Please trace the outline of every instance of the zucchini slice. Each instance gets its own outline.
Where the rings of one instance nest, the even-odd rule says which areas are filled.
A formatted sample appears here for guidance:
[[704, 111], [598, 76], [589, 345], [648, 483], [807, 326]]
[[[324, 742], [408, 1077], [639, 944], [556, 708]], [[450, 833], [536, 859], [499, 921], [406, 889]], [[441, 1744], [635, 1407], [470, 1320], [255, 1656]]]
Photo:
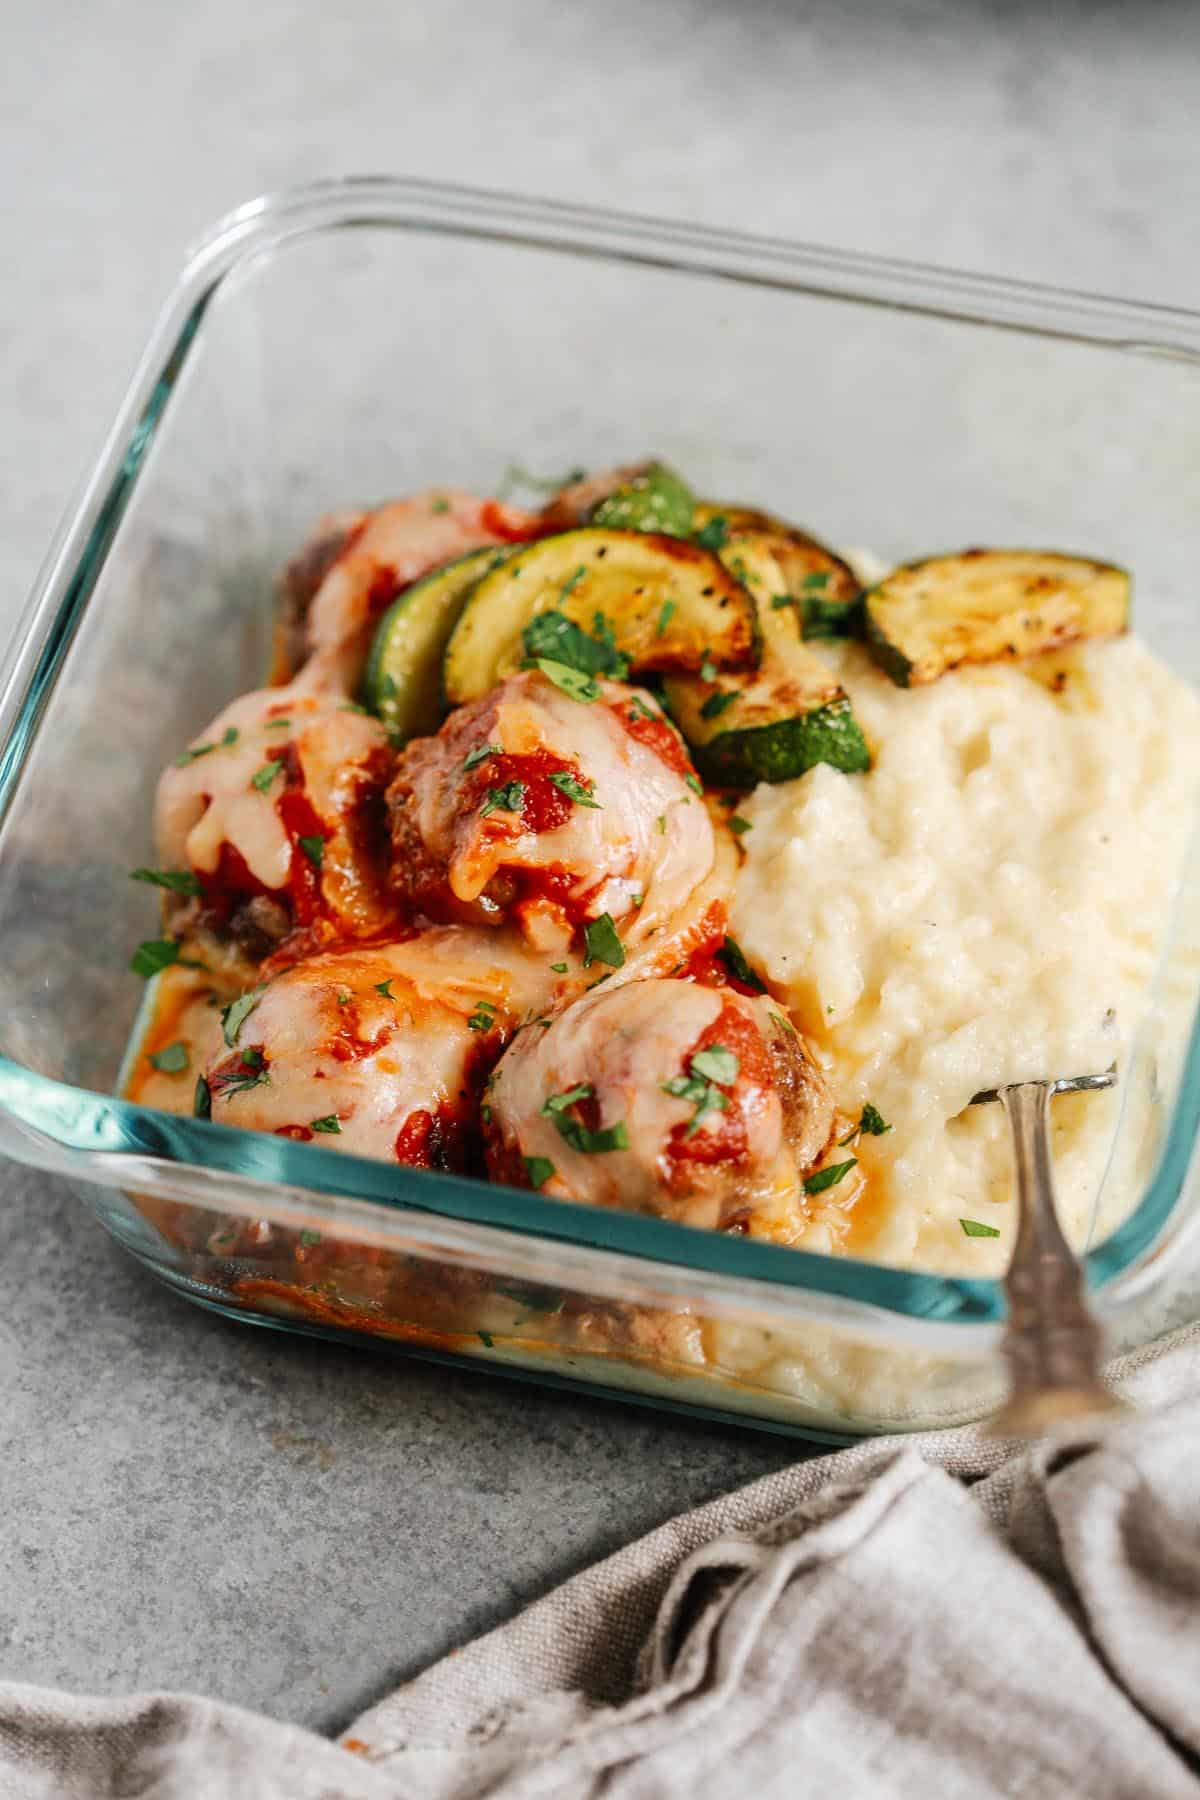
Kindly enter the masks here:
[[437, 731], [443, 711], [440, 671], [446, 646], [472, 588], [489, 571], [512, 554], [511, 548], [491, 546], [469, 552], [432, 572], [401, 593], [379, 622], [369, 655], [364, 680], [364, 698], [369, 709], [379, 716], [397, 742]]
[[591, 523], [603, 527], [662, 533], [682, 538], [691, 537], [695, 497], [678, 475], [665, 464], [655, 461], [647, 464], [600, 502], [591, 515]]
[[[749, 542], [771, 552], [782, 574], [782, 592], [794, 603], [804, 638], [845, 637], [858, 629], [861, 619], [861, 584], [850, 567], [817, 539], [773, 515], [752, 509], [702, 502], [693, 509], [693, 529], [701, 541], [720, 551], [734, 553], [739, 545]], [[723, 557], [734, 568], [732, 553]]]
[[849, 773], [870, 769], [871, 756], [847, 697], [833, 672], [801, 643], [794, 608], [772, 606], [782, 580], [778, 563], [761, 542], [728, 543], [721, 555], [734, 563], [757, 603], [763, 648], [761, 667], [747, 678], [717, 673], [711, 682], [695, 676], [669, 677], [664, 684], [668, 705], [691, 749], [696, 768], [709, 784], [749, 790], [761, 781], [776, 783], [796, 778], [821, 761]]
[[443, 676], [446, 698], [452, 706], [479, 697], [520, 666], [524, 657], [523, 630], [536, 615], [553, 610], [590, 633], [598, 621], [634, 674], [671, 670], [697, 670], [709, 659], [717, 668], [753, 665], [758, 655], [755, 608], [750, 596], [716, 556], [691, 543], [667, 535], [589, 527], [544, 538], [522, 548], [477, 583], [447, 645]]
[[1131, 586], [1129, 574], [1119, 567], [1061, 553], [1026, 550], [976, 550], [928, 559], [898, 568], [865, 595], [866, 638], [872, 655], [893, 681], [902, 686], [924, 685], [962, 664], [1014, 660], [1085, 639], [1119, 634], [1128, 627]]

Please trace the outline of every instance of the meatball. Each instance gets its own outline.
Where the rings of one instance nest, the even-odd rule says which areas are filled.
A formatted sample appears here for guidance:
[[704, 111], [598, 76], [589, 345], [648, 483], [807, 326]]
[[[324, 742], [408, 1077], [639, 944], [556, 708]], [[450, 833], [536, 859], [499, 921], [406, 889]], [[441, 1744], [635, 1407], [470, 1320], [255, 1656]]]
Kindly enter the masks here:
[[676, 915], [714, 867], [715, 834], [681, 739], [648, 695], [620, 683], [601, 681], [595, 699], [582, 703], [536, 670], [514, 674], [486, 696], [455, 711], [435, 737], [412, 741], [401, 754], [390, 794], [394, 890], [418, 915], [490, 922], [515, 919], [530, 942], [551, 952], [565, 947], [589, 924], [607, 913], [627, 946], [635, 949]]
[[376, 935], [394, 922], [395, 908], [384, 883], [387, 838], [383, 797], [395, 761], [382, 725], [353, 708], [335, 691], [311, 685], [303, 677], [289, 687], [265, 689], [241, 697], [226, 708], [160, 778], [156, 809], [156, 834], [160, 858], [168, 867], [192, 872], [200, 889], [187, 916], [174, 919], [177, 930], [194, 924], [235, 938], [260, 957], [297, 932], [296, 950]]
[[654, 979], [601, 990], [571, 1005], [545, 1029], [521, 1031], [494, 1070], [488, 1092], [487, 1157], [492, 1179], [536, 1187], [554, 1197], [654, 1214], [692, 1225], [734, 1230], [786, 1243], [799, 1237], [806, 1220], [802, 1175], [826, 1149], [835, 1117], [832, 1098], [803, 1044], [771, 1000], [686, 980]]
[[519, 1020], [546, 994], [546, 969], [509, 933], [481, 933], [450, 926], [401, 942], [313, 955], [225, 1009], [223, 1044], [204, 1070], [213, 1120], [387, 1161], [458, 1170], [473, 1166], [479, 1086]]
[[372, 629], [382, 613], [401, 590], [435, 568], [475, 548], [527, 539], [541, 529], [535, 518], [516, 509], [454, 489], [438, 489], [379, 507], [348, 533], [307, 607], [306, 646], [324, 672], [340, 681], [347, 692], [356, 684], [369, 646]]

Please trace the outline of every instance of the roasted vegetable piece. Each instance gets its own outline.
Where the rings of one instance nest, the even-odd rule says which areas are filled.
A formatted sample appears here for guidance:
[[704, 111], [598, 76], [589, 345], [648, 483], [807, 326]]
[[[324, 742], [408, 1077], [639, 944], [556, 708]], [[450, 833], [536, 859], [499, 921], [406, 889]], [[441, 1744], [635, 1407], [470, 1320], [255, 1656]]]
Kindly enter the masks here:
[[665, 683], [666, 699], [691, 749], [697, 769], [712, 784], [742, 789], [793, 779], [822, 761], [849, 773], [869, 769], [871, 757], [846, 695], [832, 671], [801, 643], [794, 608], [774, 605], [781, 584], [778, 564], [760, 540], [727, 544], [720, 555], [731, 562], [758, 605], [764, 657], [758, 670], [742, 677], [713, 671], [711, 680], [698, 676], [669, 677]]
[[694, 529], [702, 541], [721, 539], [711, 547], [719, 548], [732, 567], [738, 548], [748, 543], [771, 553], [782, 575], [781, 593], [793, 600], [805, 639], [845, 636], [857, 630], [861, 619], [861, 585], [849, 565], [811, 535], [765, 512], [705, 502], [697, 505], [693, 512]]
[[485, 576], [472, 591], [447, 647], [444, 675], [445, 695], [452, 706], [480, 697], [527, 660], [523, 631], [538, 614], [554, 610], [622, 652], [633, 675], [668, 670], [699, 670], [706, 660], [723, 669], [751, 666], [758, 654], [754, 605], [746, 591], [715, 555], [694, 544], [661, 534], [587, 528], [536, 541]]
[[600, 502], [591, 515], [591, 523], [604, 527], [663, 533], [683, 538], [690, 537], [695, 501], [692, 492], [676, 473], [663, 463], [655, 461], [647, 464]]
[[364, 697], [370, 710], [379, 716], [397, 743], [437, 731], [443, 712], [441, 668], [446, 645], [472, 588], [485, 574], [512, 553], [508, 549], [490, 547], [470, 552], [441, 567], [403, 592], [387, 611], [376, 630], [365, 674]]
[[1129, 574], [1119, 567], [1069, 555], [1043, 551], [974, 549], [901, 566], [866, 594], [865, 602], [866, 635], [871, 654], [893, 681], [902, 686], [924, 685], [962, 664], [1015, 660], [1084, 639], [1118, 634], [1128, 627], [1131, 586]]

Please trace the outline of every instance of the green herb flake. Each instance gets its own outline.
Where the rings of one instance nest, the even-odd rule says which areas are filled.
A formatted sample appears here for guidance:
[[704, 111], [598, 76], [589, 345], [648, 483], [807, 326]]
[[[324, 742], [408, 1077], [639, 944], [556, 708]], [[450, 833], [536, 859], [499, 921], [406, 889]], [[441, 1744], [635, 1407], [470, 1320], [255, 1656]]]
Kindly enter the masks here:
[[339, 1008], [344, 1008], [350, 1005], [353, 997], [351, 993], [343, 991], [336, 994], [336, 1003]]
[[656, 628], [656, 637], [662, 637], [666, 632], [672, 618], [677, 609], [677, 605], [675, 601], [668, 599], [662, 605], [658, 618]]
[[690, 1061], [690, 1068], [698, 1076], [727, 1087], [736, 1080], [739, 1070], [739, 1060], [736, 1054], [723, 1045], [715, 1044], [694, 1054]]
[[708, 697], [700, 708], [700, 716], [706, 720], [720, 717], [739, 697], [738, 689], [731, 689], [715, 692]]
[[140, 944], [131, 959], [130, 966], [133, 972], [145, 979], [149, 979], [165, 968], [181, 960], [179, 943], [173, 939], [146, 940]]
[[486, 1031], [492, 1029], [496, 1023], [494, 1015], [496, 1010], [494, 1004], [488, 1001], [481, 999], [475, 1003], [475, 1009], [467, 1020], [468, 1028], [473, 1031]]
[[216, 743], [209, 742], [187, 749], [174, 758], [174, 766], [178, 768], [187, 767], [193, 762], [215, 751], [217, 747]]
[[594, 797], [594, 783], [578, 781], [567, 769], [550, 772], [548, 779], [558, 790], [578, 805], [595, 809], [601, 809], [601, 804]]
[[237, 728], [231, 726], [226, 728], [220, 741], [220, 747], [230, 747], [238, 741], [239, 733]]
[[520, 812], [525, 794], [525, 784], [516, 779], [502, 786], [493, 787], [488, 790], [487, 796], [479, 811], [480, 818], [485, 818], [498, 810], [516, 814]]
[[549, 965], [552, 972], [559, 974], [565, 974], [568, 970], [568, 962], [556, 962]]
[[633, 694], [629, 703], [631, 721], [640, 718], [652, 722], [662, 717], [646, 704], [639, 695]]
[[733, 814], [728, 821], [731, 830], [739, 837], [752, 830], [753, 822], [738, 814]]
[[315, 1133], [322, 1134], [341, 1135], [341, 1130], [340, 1122], [337, 1114], [331, 1114], [310, 1120], [309, 1128]]
[[868, 1102], [864, 1105], [860, 1120], [859, 1129], [866, 1134], [878, 1136], [883, 1135], [893, 1129], [892, 1125], [884, 1120], [881, 1114], [873, 1104]]
[[690, 773], [684, 776], [685, 785], [698, 795], [703, 796], [703, 788], [699, 778], [695, 775]]
[[282, 770], [284, 765], [281, 760], [272, 759], [261, 766], [254, 774], [251, 779], [251, 786], [261, 793], [265, 793]]
[[170, 892], [188, 896], [198, 896], [201, 892], [201, 884], [196, 874], [190, 871], [161, 870], [146, 868], [139, 868], [130, 872], [130, 879], [156, 886]]
[[857, 1163], [857, 1159], [852, 1157], [840, 1163], [830, 1165], [819, 1170], [803, 1182], [805, 1194], [813, 1195], [828, 1190], [839, 1183]]
[[494, 1339], [491, 1333], [481, 1329], [476, 1333], [484, 1346], [490, 1349], [494, 1344]]
[[773, 1024], [779, 1029], [786, 1034], [796, 1035], [796, 1028], [788, 1018], [782, 1014], [775, 1012], [770, 1012], [768, 1016]]
[[395, 678], [389, 673], [384, 673], [379, 684], [380, 697], [384, 699], [392, 699], [396, 697], [400, 690]]
[[695, 1110], [684, 1134], [688, 1139], [694, 1136], [710, 1112], [728, 1110], [729, 1100], [719, 1087], [701, 1075], [694, 1072], [689, 1074], [676, 1076], [661, 1084], [664, 1093], [692, 1104]]
[[326, 841], [322, 836], [313, 836], [302, 836], [297, 839], [299, 847], [314, 867], [321, 869]]
[[[629, 659], [618, 649], [613, 630], [601, 612], [594, 613], [594, 634], [590, 634], [578, 623], [559, 610], [553, 608], [535, 614], [522, 630], [522, 640], [527, 666], [546, 660], [564, 665], [587, 677], [608, 676], [621, 681], [629, 672]], [[563, 588], [564, 596], [585, 570], [580, 569]]]
[[976, 1238], [998, 1238], [1001, 1234], [998, 1228], [993, 1226], [970, 1219], [960, 1218], [959, 1222], [963, 1232], [967, 1237]]
[[549, 1158], [535, 1155], [522, 1158], [531, 1188], [539, 1191], [556, 1172], [555, 1166]]
[[352, 713], [364, 716], [369, 716], [367, 708], [362, 704], [350, 701], [345, 701], [340, 704], [338, 710]]
[[177, 1041], [156, 1052], [150, 1054], [148, 1060], [155, 1069], [164, 1074], [180, 1074], [188, 1068], [190, 1059], [188, 1048], [182, 1041]]
[[533, 665], [552, 683], [572, 698], [583, 703], [590, 703], [599, 697], [600, 691], [599, 684], [591, 677], [578, 670], [554, 659], [541, 657], [532, 659]]
[[560, 599], [564, 601], [585, 577], [587, 573], [586, 565], [580, 565], [562, 585], [560, 591]]
[[307, 1228], [300, 1231], [298, 1238], [299, 1244], [306, 1248], [314, 1247], [322, 1241], [322, 1234], [318, 1231]]
[[391, 989], [391, 984], [393, 977], [388, 979], [375, 985], [375, 991], [383, 997], [390, 1000], [394, 998]]
[[827, 588], [831, 578], [829, 572], [812, 572], [803, 578], [800, 585], [804, 592], [817, 592]]
[[548, 1096], [541, 1109], [542, 1116], [549, 1118], [560, 1135], [569, 1146], [582, 1153], [604, 1153], [628, 1148], [628, 1138], [624, 1121], [619, 1121], [609, 1127], [591, 1130], [569, 1115], [569, 1109], [579, 1101], [594, 1097], [594, 1091], [590, 1083], [583, 1083], [565, 1092]]
[[665, 835], [667, 828], [667, 818], [666, 814], [659, 814], [656, 819], [656, 830], [661, 835]]
[[587, 923], [584, 929], [585, 952], [584, 967], [589, 967], [596, 962], [601, 962], [616, 970], [625, 964], [625, 952], [612, 918], [607, 912]]
[[740, 947], [732, 937], [726, 935], [721, 949], [715, 954], [734, 978], [758, 993], [766, 993], [766, 987], [752, 969]]
[[205, 1119], [211, 1118], [211, 1093], [209, 1084], [204, 1076], [200, 1075], [197, 1079], [193, 1100], [193, 1114], [196, 1118]]
[[488, 743], [470, 752], [463, 761], [462, 768], [464, 772], [468, 772], [479, 766], [485, 761], [493, 757], [503, 755], [503, 748], [500, 744]]
[[431, 513], [438, 515], [447, 514], [450, 510], [450, 502], [444, 498], [440, 497], [433, 500], [430, 507]]
[[716, 680], [718, 672], [717, 667], [711, 656], [711, 652], [705, 650], [699, 673], [701, 680], [711, 684]]
[[286, 717], [279, 717], [268, 720], [265, 728], [269, 730], [285, 729], [290, 728], [292, 720]]
[[781, 610], [794, 605], [793, 597], [789, 594], [777, 594], [772, 596], [771, 601], [771, 606], [773, 610]]
[[250, 990], [223, 1008], [221, 1013], [224, 1041], [227, 1046], [231, 1048], [236, 1046], [241, 1028], [245, 1021], [257, 1006], [265, 990], [265, 985], [260, 985]]
[[720, 550], [727, 544], [729, 535], [727, 520], [723, 515], [716, 515], [705, 523], [701, 528], [694, 533], [694, 541], [703, 548], [714, 551]]

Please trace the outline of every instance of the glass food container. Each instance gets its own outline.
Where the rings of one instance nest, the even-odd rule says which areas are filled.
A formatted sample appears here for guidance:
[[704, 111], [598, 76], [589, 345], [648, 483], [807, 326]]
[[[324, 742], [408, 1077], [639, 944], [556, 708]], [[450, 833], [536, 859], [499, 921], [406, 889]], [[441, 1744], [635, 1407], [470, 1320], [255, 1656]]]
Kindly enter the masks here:
[[[243, 1320], [406, 1350], [821, 1438], [944, 1425], [980, 1414], [998, 1399], [1002, 1287], [806, 1253], [344, 1155], [131, 1105], [113, 1096], [140, 1000], [130, 950], [157, 930], [154, 895], [126, 875], [151, 860], [150, 812], [158, 770], [230, 697], [261, 679], [269, 660], [274, 573], [321, 513], [444, 481], [493, 493], [513, 463], [541, 472], [655, 452], [684, 469], [698, 488], [797, 516], [831, 542], [898, 560], [957, 542], [1047, 543], [1124, 562], [1136, 572], [1136, 627], [1174, 668], [1199, 681], [1200, 318], [692, 227], [399, 179], [326, 183], [245, 206], [218, 226], [189, 262], [157, 326], [101, 455], [47, 560], [4, 676], [0, 714], [0, 1150], [69, 1178], [125, 1248], [189, 1298]], [[1188, 1310], [1199, 1183], [1187, 1179], [1200, 1117], [1200, 1029], [1169, 1067], [1155, 1053], [1164, 992], [1187, 983], [1200, 909], [1195, 878], [1185, 889], [1157, 996], [1123, 1082], [1127, 1099], [1109, 1174], [1133, 1203], [1123, 1226], [1087, 1255], [1094, 1303], [1116, 1347], [1142, 1342]]]

